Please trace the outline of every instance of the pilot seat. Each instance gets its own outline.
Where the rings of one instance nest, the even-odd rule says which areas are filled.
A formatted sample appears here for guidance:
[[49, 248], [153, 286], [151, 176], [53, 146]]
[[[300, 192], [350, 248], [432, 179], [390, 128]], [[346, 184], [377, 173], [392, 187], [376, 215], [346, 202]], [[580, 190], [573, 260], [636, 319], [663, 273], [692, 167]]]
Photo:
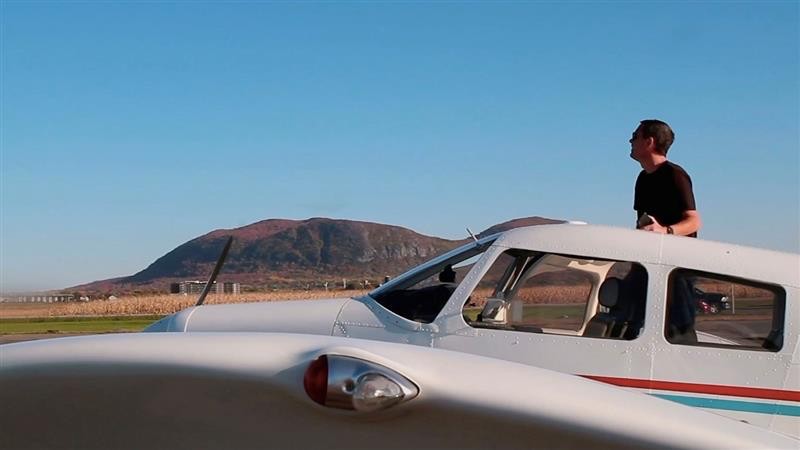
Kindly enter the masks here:
[[646, 294], [629, 280], [625, 280], [615, 277], [608, 277], [601, 285], [598, 294], [599, 303], [608, 310], [604, 312], [599, 312], [588, 321], [582, 336], [633, 340], [638, 334], [643, 322], [643, 307]]

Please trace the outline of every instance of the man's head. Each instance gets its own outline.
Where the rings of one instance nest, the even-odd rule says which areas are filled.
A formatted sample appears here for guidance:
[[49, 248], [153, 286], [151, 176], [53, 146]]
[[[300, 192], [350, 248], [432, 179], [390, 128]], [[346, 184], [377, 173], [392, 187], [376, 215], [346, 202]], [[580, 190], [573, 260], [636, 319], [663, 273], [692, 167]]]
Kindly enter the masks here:
[[640, 121], [640, 124], [633, 133], [630, 142], [632, 146], [631, 151], [631, 157], [639, 161], [643, 152], [651, 152], [665, 157], [674, 140], [674, 133], [668, 124], [662, 121], [653, 119]]

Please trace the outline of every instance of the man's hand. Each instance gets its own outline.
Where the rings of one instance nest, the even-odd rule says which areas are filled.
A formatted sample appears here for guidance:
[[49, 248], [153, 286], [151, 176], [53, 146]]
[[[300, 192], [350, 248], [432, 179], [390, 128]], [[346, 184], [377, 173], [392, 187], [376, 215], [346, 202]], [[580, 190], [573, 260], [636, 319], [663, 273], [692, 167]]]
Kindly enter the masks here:
[[652, 223], [644, 226], [640, 229], [647, 231], [650, 231], [663, 234], [667, 234], [667, 227], [662, 226], [656, 219], [651, 216], [652, 222]]
[[[695, 210], [684, 211], [683, 218], [680, 222], [671, 225], [674, 235], [688, 235], [697, 232], [700, 228], [702, 224], [699, 213]], [[648, 216], [653, 222], [642, 226], [638, 229], [664, 234], [668, 234], [667, 227], [661, 225], [656, 219], [651, 216]]]

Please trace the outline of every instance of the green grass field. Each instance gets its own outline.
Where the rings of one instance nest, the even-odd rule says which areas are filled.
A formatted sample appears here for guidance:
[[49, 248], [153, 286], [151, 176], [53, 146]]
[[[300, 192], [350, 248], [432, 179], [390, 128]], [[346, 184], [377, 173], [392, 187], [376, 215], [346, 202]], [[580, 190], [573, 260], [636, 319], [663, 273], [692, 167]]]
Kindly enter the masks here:
[[140, 331], [163, 316], [152, 315], [150, 316], [123, 316], [101, 317], [70, 317], [48, 318], [26, 318], [0, 319], [0, 334], [39, 333], [89, 333], [122, 332]]

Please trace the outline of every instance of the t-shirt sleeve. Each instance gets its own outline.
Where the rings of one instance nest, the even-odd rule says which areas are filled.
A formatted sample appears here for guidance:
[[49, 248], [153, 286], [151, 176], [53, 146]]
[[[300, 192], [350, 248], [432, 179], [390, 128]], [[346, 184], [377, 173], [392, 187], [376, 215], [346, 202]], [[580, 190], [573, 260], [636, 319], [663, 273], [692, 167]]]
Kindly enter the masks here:
[[691, 180], [688, 174], [683, 170], [676, 170], [674, 173], [674, 181], [677, 193], [678, 193], [678, 205], [682, 211], [696, 210], [696, 207]]

